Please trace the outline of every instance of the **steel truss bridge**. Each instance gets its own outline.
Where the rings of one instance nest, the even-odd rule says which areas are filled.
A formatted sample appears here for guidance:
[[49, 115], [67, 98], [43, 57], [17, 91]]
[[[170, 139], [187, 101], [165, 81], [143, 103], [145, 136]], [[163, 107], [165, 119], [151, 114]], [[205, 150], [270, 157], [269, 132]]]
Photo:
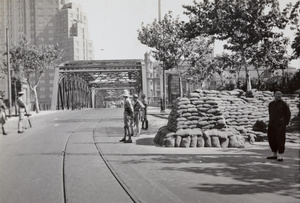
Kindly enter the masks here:
[[52, 107], [56, 106], [55, 109], [67, 109], [90, 108], [95, 108], [96, 98], [106, 99], [119, 98], [121, 95], [124, 89], [128, 89], [132, 93], [139, 93], [146, 89], [146, 69], [143, 60], [94, 60], [90, 61], [76, 61], [66, 62], [58, 66], [55, 71], [54, 88], [53, 87]]

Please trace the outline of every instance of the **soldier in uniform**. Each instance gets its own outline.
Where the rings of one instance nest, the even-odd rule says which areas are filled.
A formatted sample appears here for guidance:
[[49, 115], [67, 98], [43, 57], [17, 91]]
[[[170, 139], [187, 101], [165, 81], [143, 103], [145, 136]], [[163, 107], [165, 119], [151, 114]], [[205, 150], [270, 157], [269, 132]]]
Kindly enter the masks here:
[[135, 94], [133, 96], [133, 104], [134, 112], [133, 117], [134, 123], [136, 127], [136, 132], [134, 136], [138, 137], [140, 135], [141, 127], [141, 114], [143, 111], [145, 107], [139, 99], [138, 101], [138, 96], [139, 95]]
[[147, 112], [148, 100], [147, 102], [146, 95], [144, 94], [142, 94], [141, 99], [142, 97], [142, 102], [145, 107], [142, 113], [142, 129], [147, 130], [148, 128]]
[[2, 125], [2, 131], [3, 135], [7, 135], [5, 128], [5, 126], [7, 119], [6, 113], [5, 111], [7, 108], [3, 100], [3, 96], [0, 96], [0, 122]]
[[[124, 138], [119, 141], [121, 142], [128, 143], [132, 143], [132, 139], [131, 138], [133, 135], [133, 122], [132, 124], [133, 116], [133, 107], [130, 99], [131, 95], [130, 95], [128, 90], [124, 90], [123, 94], [124, 100], [124, 112], [123, 116], [124, 120]], [[126, 140], [126, 136], [128, 135], [128, 140]]]
[[19, 96], [17, 100], [17, 104], [19, 108], [18, 110], [19, 116], [18, 129], [18, 133], [22, 133], [24, 132], [23, 129], [23, 124], [24, 116], [25, 112], [27, 115], [27, 110], [25, 102], [24, 103], [22, 96], [23, 98], [24, 92], [23, 93], [22, 91], [18, 93], [18, 97]]
[[275, 91], [274, 96], [275, 99], [271, 102], [270, 102], [268, 107], [269, 113], [268, 137], [268, 141], [273, 154], [272, 156], [268, 156], [267, 159], [276, 159], [279, 161], [283, 161], [283, 159], [282, 154], [283, 154], [285, 150], [286, 132], [286, 127], [289, 123], [290, 122], [291, 114], [290, 110], [287, 104], [281, 99], [282, 95], [281, 91]]

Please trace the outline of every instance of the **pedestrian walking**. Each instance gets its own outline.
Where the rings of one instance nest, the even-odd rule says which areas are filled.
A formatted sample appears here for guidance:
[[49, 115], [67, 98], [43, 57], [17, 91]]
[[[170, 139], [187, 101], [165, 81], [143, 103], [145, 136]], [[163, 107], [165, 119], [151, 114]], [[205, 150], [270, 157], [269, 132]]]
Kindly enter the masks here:
[[7, 135], [6, 128], [5, 130], [5, 125], [7, 120], [7, 116], [5, 111], [6, 111], [7, 108], [3, 100], [3, 96], [0, 96], [0, 122], [2, 127], [2, 131], [3, 135]]
[[273, 153], [273, 155], [272, 156], [268, 156], [267, 159], [276, 159], [279, 161], [283, 161], [283, 156], [282, 156], [285, 150], [286, 132], [286, 127], [289, 123], [290, 122], [291, 114], [289, 107], [282, 99], [282, 95], [281, 91], [275, 91], [274, 96], [274, 101], [270, 102], [268, 107], [269, 113], [268, 137], [268, 139], [269, 145]]
[[18, 95], [17, 104], [19, 108], [18, 111], [19, 115], [18, 128], [18, 133], [22, 133], [24, 132], [23, 129], [23, 124], [24, 116], [25, 112], [27, 115], [27, 110], [26, 105], [23, 99], [24, 91], [23, 93], [22, 91], [18, 93]]
[[[123, 95], [122, 95], [124, 99], [124, 112], [123, 116], [124, 122], [124, 138], [119, 141], [121, 142], [128, 143], [132, 143], [133, 130], [133, 108], [130, 97], [131, 97], [128, 90], [124, 90]], [[128, 140], [126, 140], [126, 136], [128, 136]]]
[[144, 105], [144, 110], [142, 112], [142, 119], [141, 117], [142, 121], [142, 129], [146, 130], [148, 129], [148, 125], [147, 112], [148, 100], [147, 102], [146, 95], [144, 94], [142, 94], [141, 98], [143, 99], [141, 100], [143, 105]]
[[145, 108], [141, 101], [139, 99], [138, 101], [138, 96], [139, 95], [135, 94], [133, 96], [133, 107], [134, 111], [133, 118], [134, 124], [136, 127], [136, 133], [133, 135], [137, 137], [140, 135], [141, 127], [141, 114], [144, 108]]

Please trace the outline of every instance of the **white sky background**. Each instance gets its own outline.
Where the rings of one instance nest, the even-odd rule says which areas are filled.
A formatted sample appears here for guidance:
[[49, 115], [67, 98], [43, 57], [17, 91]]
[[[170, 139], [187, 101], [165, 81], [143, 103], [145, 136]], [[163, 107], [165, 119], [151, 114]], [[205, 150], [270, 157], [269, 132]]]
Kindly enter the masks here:
[[[141, 28], [141, 23], [148, 24], [153, 22], [155, 18], [158, 19], [158, 0], [69, 0], [72, 2], [80, 4], [83, 10], [87, 15], [88, 21], [88, 26], [90, 38], [94, 44], [94, 60], [117, 59], [144, 59], [145, 52], [150, 51], [150, 48], [140, 43], [137, 37], [137, 30]], [[188, 20], [187, 16], [183, 14], [184, 8], [183, 10], [182, 5], [193, 5], [193, 0], [161, 0], [161, 19], [171, 9], [175, 18], [178, 14], [182, 20]], [[223, 52], [222, 43], [217, 43], [215, 46], [215, 54], [219, 54]], [[297, 68], [300, 68], [300, 60], [292, 61], [290, 65]], [[279, 0], [282, 6], [286, 5], [289, 2], [296, 2], [296, 0]]]

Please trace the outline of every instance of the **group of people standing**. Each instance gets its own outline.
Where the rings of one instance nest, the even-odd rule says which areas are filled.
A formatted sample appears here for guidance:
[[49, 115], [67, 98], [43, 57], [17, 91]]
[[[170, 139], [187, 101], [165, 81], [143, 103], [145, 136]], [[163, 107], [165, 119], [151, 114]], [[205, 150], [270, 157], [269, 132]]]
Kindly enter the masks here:
[[[149, 129], [148, 128], [147, 111], [147, 107], [148, 103], [145, 94], [141, 95], [142, 100], [140, 101], [137, 94], [130, 95], [128, 90], [124, 90], [123, 94], [124, 102], [124, 135], [123, 139], [120, 140], [120, 142], [128, 143], [132, 143], [132, 136], [134, 136], [138, 137], [139, 136], [141, 132], [141, 128], [145, 130]], [[136, 130], [135, 134], [133, 129], [135, 125]], [[133, 100], [131, 101], [130, 97], [133, 97]], [[126, 139], [128, 135], [128, 139], [126, 141]]]
[[[17, 105], [18, 107], [18, 114], [19, 118], [18, 125], [18, 133], [24, 133], [23, 122], [25, 115], [25, 113], [28, 114], [27, 111], [26, 105], [23, 99], [24, 91], [23, 93], [22, 91], [18, 93]], [[0, 121], [2, 128], [2, 133], [3, 135], [7, 135], [6, 126], [7, 119], [7, 115], [6, 112], [7, 108], [3, 100], [3, 96], [0, 96]]]

